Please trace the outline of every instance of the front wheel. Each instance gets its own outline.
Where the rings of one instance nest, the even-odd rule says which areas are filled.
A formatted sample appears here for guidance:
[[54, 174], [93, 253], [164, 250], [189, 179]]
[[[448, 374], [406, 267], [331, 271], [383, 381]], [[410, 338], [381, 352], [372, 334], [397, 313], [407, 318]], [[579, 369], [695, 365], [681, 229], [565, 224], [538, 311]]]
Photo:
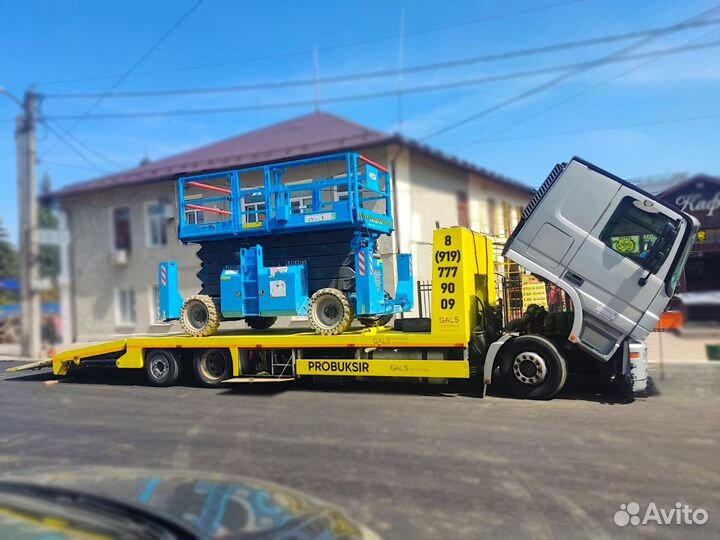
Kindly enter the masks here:
[[535, 335], [526, 335], [515, 338], [501, 350], [501, 370], [506, 389], [515, 397], [527, 399], [549, 399], [556, 395], [564, 386], [567, 378], [567, 367], [566, 362], [551, 341], [541, 336]]
[[342, 291], [332, 288], [325, 288], [317, 291], [311, 296], [308, 316], [311, 325], [317, 334], [333, 335], [342, 333], [349, 328], [354, 317], [353, 309], [347, 297]]
[[189, 297], [184, 303], [180, 315], [180, 322], [183, 329], [188, 335], [195, 337], [209, 336], [214, 334], [217, 330], [219, 326], [221, 317], [217, 307], [211, 297], [202, 294]]
[[172, 386], [178, 379], [180, 375], [180, 365], [177, 358], [172, 352], [166, 350], [159, 349], [148, 351], [145, 356], [144, 363], [144, 369], [149, 383], [154, 386], [165, 387]]

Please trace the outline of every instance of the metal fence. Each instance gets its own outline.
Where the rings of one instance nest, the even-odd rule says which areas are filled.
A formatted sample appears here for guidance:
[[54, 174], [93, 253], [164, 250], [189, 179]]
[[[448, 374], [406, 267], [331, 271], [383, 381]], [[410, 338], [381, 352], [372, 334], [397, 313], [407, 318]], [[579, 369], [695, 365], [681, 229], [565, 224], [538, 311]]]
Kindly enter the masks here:
[[417, 281], [417, 300], [419, 316], [421, 318], [430, 318], [432, 310], [432, 281]]

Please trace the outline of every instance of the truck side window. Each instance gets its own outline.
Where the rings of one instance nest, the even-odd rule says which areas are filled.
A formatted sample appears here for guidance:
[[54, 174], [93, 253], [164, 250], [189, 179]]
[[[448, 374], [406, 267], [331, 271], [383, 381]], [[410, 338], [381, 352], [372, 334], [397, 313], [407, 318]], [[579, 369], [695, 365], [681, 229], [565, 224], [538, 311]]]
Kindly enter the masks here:
[[649, 267], [648, 254], [656, 240], [660, 237], [667, 224], [674, 223], [672, 219], [656, 210], [650, 211], [643, 209], [639, 201], [631, 197], [624, 197], [620, 203], [601, 233], [600, 240], [608, 247], [625, 257], [630, 259], [644, 268]]

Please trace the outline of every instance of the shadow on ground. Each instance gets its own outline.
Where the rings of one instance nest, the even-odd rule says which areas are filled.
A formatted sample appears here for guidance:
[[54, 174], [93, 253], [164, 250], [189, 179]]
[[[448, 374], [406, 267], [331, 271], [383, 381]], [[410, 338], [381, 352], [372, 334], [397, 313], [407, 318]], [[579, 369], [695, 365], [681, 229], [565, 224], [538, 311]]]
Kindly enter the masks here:
[[[419, 384], [390, 382], [346, 381], [319, 381], [306, 380], [277, 383], [241, 383], [214, 389], [202, 389], [217, 395], [234, 395], [240, 393], [251, 396], [272, 396], [289, 391], [346, 393], [363, 394], [371, 393], [391, 395], [418, 395], [444, 398], [463, 397], [482, 398], [482, 390], [480, 385], [471, 386], [466, 382], [452, 382], [446, 385]], [[131, 386], [149, 386], [142, 370], [118, 370], [113, 368], [89, 367], [75, 370], [65, 378], [58, 379], [49, 371], [36, 372], [8, 376], [4, 382], [48, 382], [57, 380], [58, 384]], [[651, 397], [660, 394], [657, 388], [651, 380], [646, 393], [635, 397], [627, 386], [622, 387], [580, 376], [570, 376], [565, 388], [554, 398], [561, 400], [577, 400], [593, 402], [609, 405], [620, 405], [633, 403], [635, 399]], [[202, 388], [194, 379], [193, 374], [184, 372], [177, 386]], [[509, 398], [502, 390], [502, 385], [488, 386], [487, 395], [492, 397]]]

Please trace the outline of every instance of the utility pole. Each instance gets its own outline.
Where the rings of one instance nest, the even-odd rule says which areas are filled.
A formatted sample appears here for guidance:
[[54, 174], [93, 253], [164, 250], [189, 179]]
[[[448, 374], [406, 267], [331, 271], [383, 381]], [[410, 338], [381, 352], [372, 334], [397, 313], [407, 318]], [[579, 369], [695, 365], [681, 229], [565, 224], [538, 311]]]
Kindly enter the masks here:
[[38, 217], [36, 171], [36, 133], [37, 95], [30, 89], [25, 94], [22, 104], [22, 112], [18, 117], [16, 127], [18, 190], [21, 291], [21, 354], [34, 360], [39, 359], [41, 351], [41, 306], [38, 288], [39, 282]]

